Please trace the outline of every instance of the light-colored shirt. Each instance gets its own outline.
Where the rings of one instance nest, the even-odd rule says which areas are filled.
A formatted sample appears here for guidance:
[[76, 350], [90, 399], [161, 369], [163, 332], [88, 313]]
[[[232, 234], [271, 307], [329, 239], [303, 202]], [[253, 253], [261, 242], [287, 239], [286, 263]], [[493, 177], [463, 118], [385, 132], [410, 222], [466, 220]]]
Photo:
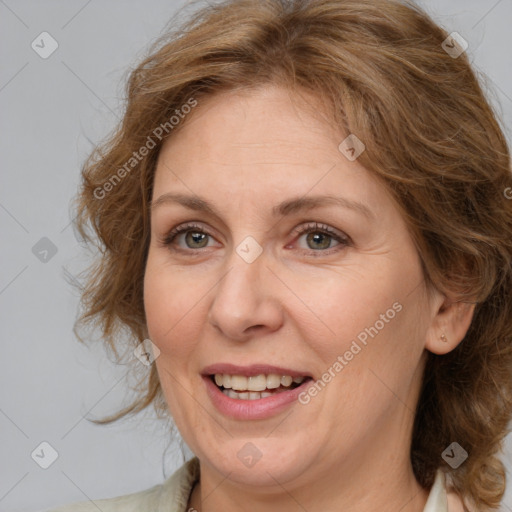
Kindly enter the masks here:
[[[146, 490], [118, 497], [85, 502], [75, 503], [51, 510], [47, 512], [98, 512], [98, 508], [103, 512], [188, 512], [187, 506], [192, 489], [199, 478], [199, 460], [195, 457], [187, 462], [161, 484], [156, 485]], [[463, 510], [460, 500], [454, 493], [448, 493], [444, 473], [438, 470], [426, 504], [423, 512], [458, 512]]]

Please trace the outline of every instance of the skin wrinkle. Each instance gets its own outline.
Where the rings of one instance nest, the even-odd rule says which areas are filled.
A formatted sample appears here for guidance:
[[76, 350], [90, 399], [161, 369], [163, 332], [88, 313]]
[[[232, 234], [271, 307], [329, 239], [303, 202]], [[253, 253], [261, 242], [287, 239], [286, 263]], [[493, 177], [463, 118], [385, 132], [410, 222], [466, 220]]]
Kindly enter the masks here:
[[[163, 146], [156, 171], [153, 198], [169, 193], [196, 193], [212, 202], [222, 213], [222, 220], [173, 205], [153, 209], [151, 221], [151, 238], [144, 283], [144, 300], [150, 338], [162, 352], [155, 362], [169, 409], [186, 443], [201, 460], [201, 482], [195, 488], [189, 505], [202, 512], [218, 510], [301, 510], [387, 511], [422, 512], [429, 492], [415, 481], [409, 455], [412, 427], [427, 350], [452, 350], [463, 337], [472, 314], [455, 316], [449, 307], [441, 312], [445, 297], [435, 292], [429, 299], [424, 286], [419, 257], [405, 224], [387, 191], [358, 163], [346, 160], [334, 143], [344, 138], [307, 110], [299, 116], [287, 90], [270, 86], [247, 93], [225, 93], [206, 100], [191, 115], [186, 126]], [[206, 366], [220, 361], [244, 365], [258, 362], [308, 370], [318, 379], [347, 348], [359, 332], [372, 325], [398, 300], [403, 308], [308, 405], [294, 404], [291, 409], [264, 420], [244, 422], [223, 417], [209, 400], [199, 371]], [[267, 212], [284, 199], [307, 194], [332, 194], [339, 189], [342, 196], [368, 204], [376, 220], [334, 206], [285, 218], [275, 225]], [[316, 221], [350, 235], [355, 244], [319, 258], [302, 254], [290, 232], [307, 221]], [[160, 241], [174, 226], [191, 221], [222, 235], [198, 257], [172, 251]], [[248, 234], [255, 237], [265, 251], [249, 265], [233, 251]], [[236, 454], [250, 440], [262, 453], [262, 458], [250, 469], [242, 465]], [[282, 158], [290, 150], [272, 142], [278, 135], [294, 148], [293, 157]], [[439, 329], [441, 323], [451, 343], [440, 349]], [[164, 169], [167, 161], [179, 172], [179, 180]], [[186, 317], [167, 335], [170, 326], [195, 304]], [[229, 272], [207, 295], [199, 299], [229, 268]], [[337, 166], [323, 179], [316, 183], [335, 160]], [[185, 387], [175, 386], [174, 377]]]

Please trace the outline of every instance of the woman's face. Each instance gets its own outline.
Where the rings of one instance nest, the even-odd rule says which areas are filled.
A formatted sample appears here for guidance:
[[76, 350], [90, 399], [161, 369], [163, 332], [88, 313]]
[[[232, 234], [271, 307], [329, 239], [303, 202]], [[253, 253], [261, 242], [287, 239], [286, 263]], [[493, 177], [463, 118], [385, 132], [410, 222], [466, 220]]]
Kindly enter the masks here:
[[[347, 135], [333, 129], [301, 104], [300, 98], [276, 86], [251, 91], [222, 93], [199, 103], [181, 129], [162, 147], [156, 171], [151, 212], [151, 240], [145, 276], [144, 299], [150, 338], [160, 351], [156, 363], [163, 390], [172, 415], [187, 444], [206, 467], [242, 484], [271, 485], [321, 478], [334, 470], [341, 474], [357, 474], [370, 460], [384, 471], [392, 464], [408, 461], [412, 425], [424, 364], [426, 333], [436, 312], [427, 298], [419, 257], [401, 216], [389, 194], [352, 155], [337, 148]], [[320, 104], [309, 96], [309, 103], [322, 112]], [[173, 237], [172, 231], [182, 226], [185, 230]], [[215, 373], [224, 393], [212, 380]]]

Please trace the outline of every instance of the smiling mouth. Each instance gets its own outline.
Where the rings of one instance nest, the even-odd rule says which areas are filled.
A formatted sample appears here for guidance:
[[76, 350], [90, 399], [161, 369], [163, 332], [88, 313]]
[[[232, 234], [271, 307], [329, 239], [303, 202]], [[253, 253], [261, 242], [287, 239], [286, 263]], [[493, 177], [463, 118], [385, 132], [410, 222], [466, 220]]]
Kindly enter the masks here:
[[240, 375], [218, 374], [214, 374], [209, 377], [221, 392], [230, 398], [245, 400], [257, 400], [273, 396], [280, 393], [292, 390], [296, 388], [311, 378], [306, 376], [302, 377], [283, 376], [275, 374], [271, 374], [267, 375], [263, 374], [248, 377]]

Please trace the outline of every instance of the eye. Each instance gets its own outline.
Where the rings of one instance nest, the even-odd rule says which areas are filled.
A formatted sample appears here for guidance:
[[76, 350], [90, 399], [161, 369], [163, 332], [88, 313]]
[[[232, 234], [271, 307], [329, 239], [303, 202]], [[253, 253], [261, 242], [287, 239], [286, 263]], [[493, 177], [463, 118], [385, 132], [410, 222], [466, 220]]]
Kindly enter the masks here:
[[[203, 227], [192, 223], [187, 223], [187, 224], [179, 226], [170, 231], [165, 237], [163, 241], [164, 245], [170, 248], [176, 248], [177, 250], [198, 249], [202, 249], [208, 247], [208, 238], [213, 236], [206, 231]], [[180, 239], [185, 241], [185, 247], [179, 243]], [[178, 247], [171, 247], [176, 245], [178, 241]]]
[[[318, 255], [323, 255], [338, 251], [350, 245], [351, 241], [348, 236], [334, 230], [327, 225], [311, 222], [294, 230], [293, 234], [301, 238], [306, 235], [305, 239], [307, 246], [305, 249], [310, 249], [307, 254]], [[214, 238], [203, 226], [193, 223], [186, 223], [173, 229], [166, 235], [162, 241], [163, 245], [171, 250], [191, 252], [209, 247], [209, 238]]]
[[[314, 222], [298, 227], [294, 233], [299, 236], [299, 239], [306, 235], [305, 240], [307, 245], [306, 249], [310, 249], [313, 253], [329, 254], [350, 245], [350, 239], [348, 236], [334, 230], [328, 226]], [[338, 247], [335, 251], [327, 250]], [[332, 242], [336, 242], [334, 246]]]

